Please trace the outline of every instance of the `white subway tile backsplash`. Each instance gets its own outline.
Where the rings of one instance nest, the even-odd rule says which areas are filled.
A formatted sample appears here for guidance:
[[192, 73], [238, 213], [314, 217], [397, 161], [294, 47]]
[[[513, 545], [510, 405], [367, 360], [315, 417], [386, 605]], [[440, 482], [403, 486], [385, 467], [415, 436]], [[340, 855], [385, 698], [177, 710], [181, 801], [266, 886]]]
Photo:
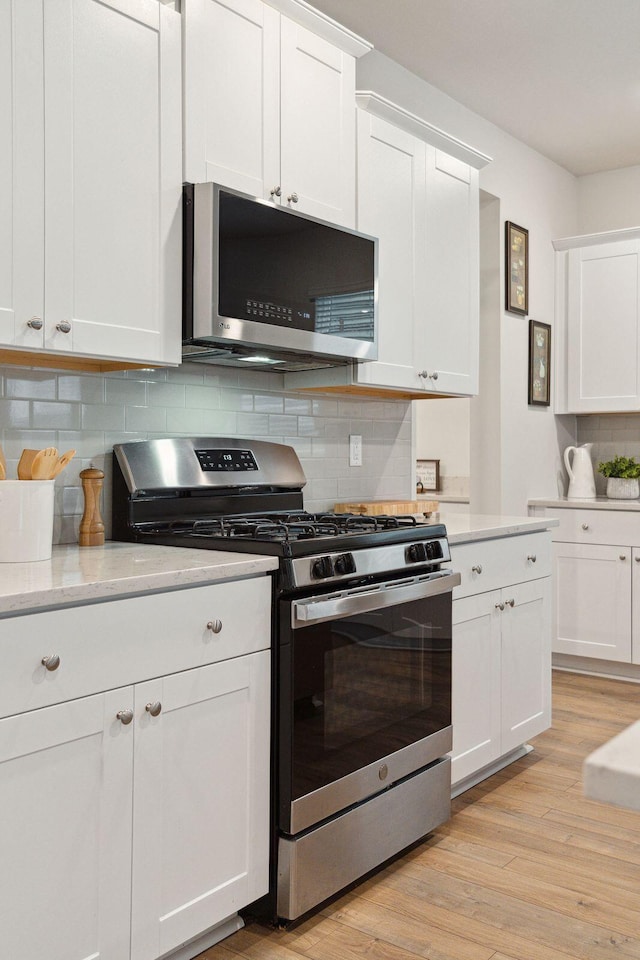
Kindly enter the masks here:
[[[285, 390], [282, 375], [257, 371], [185, 363], [177, 369], [123, 371], [105, 374], [80, 374], [0, 367], [0, 437], [12, 476], [22, 449], [56, 445], [60, 451], [76, 449], [76, 458], [56, 483], [56, 515], [54, 533], [55, 542], [75, 542], [84, 505], [79, 474], [84, 467], [95, 466], [105, 471], [102, 506], [107, 537], [110, 533], [111, 449], [117, 443], [162, 436], [234, 436], [269, 439], [293, 445], [300, 458], [308, 481], [303, 493], [305, 505], [310, 510], [330, 509], [338, 499], [405, 497], [412, 476], [409, 403], [321, 396]], [[363, 468], [349, 467], [349, 433], [363, 436]]]

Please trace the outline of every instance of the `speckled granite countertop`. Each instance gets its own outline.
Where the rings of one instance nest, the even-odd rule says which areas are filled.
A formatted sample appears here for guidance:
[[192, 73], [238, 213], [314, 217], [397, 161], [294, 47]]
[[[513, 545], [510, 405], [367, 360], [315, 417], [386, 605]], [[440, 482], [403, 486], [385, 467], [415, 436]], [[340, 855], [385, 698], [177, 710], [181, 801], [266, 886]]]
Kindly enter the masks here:
[[453, 544], [464, 543], [534, 532], [543, 531], [554, 526], [558, 526], [558, 520], [551, 518], [513, 517], [496, 515], [460, 514], [448, 514], [443, 509], [440, 513], [440, 521], [446, 525], [449, 542]]
[[110, 542], [100, 547], [81, 548], [76, 545], [54, 546], [52, 560], [29, 563], [0, 563], [0, 616], [4, 616], [55, 607], [207, 584], [212, 582], [264, 574], [277, 568], [278, 558], [251, 554], [204, 550], [176, 547]]

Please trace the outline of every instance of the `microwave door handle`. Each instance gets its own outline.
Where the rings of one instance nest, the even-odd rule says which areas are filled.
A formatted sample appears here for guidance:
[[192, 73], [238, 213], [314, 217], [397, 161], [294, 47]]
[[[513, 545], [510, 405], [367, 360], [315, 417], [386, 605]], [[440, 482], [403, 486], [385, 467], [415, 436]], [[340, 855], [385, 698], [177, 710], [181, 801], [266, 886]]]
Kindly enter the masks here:
[[374, 590], [358, 591], [340, 596], [324, 599], [296, 601], [291, 604], [291, 625], [293, 630], [309, 624], [339, 619], [449, 592], [462, 581], [459, 573], [448, 573], [433, 579], [398, 585], [388, 583]]

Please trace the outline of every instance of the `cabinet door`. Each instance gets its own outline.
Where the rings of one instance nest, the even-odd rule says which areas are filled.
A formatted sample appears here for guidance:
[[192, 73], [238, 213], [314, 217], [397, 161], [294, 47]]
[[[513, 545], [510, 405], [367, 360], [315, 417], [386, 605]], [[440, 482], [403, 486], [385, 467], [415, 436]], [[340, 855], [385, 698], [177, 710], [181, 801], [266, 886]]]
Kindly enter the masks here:
[[422, 383], [416, 372], [414, 333], [418, 311], [423, 309], [424, 299], [425, 223], [425, 144], [399, 128], [364, 111], [358, 111], [358, 229], [379, 238], [378, 262], [379, 290], [378, 339], [379, 345], [378, 362], [358, 364], [356, 374], [360, 383], [401, 388], [421, 389]]
[[118, 711], [132, 708], [132, 688], [126, 688], [0, 720], [0, 848], [4, 865], [0, 873], [0, 926], [3, 957], [56, 960], [125, 960], [129, 957], [130, 901], [131, 812], [133, 725], [124, 725], [115, 717]]
[[568, 335], [567, 365], [568, 408], [570, 412], [589, 412], [635, 410], [640, 406], [640, 320], [639, 313], [640, 241], [630, 240], [572, 249], [568, 257], [567, 312]]
[[[133, 895], [131, 960], [154, 960], [223, 920], [268, 891], [270, 726], [269, 719], [270, 653], [264, 651], [137, 685], [135, 713]], [[146, 710], [146, 704], [160, 703], [161, 711], [156, 717]]]
[[179, 363], [180, 331], [181, 114], [180, 109], [180, 17], [176, 12], [149, 0], [49, 0], [44, 4], [45, 114], [45, 206], [46, 348], [52, 350], [153, 362]]
[[565, 543], [553, 543], [554, 583], [553, 652], [614, 661], [631, 662], [631, 551], [630, 547]]
[[499, 590], [453, 601], [452, 691], [452, 721], [453, 725], [452, 780], [455, 784], [496, 759], [501, 754], [500, 661], [500, 635], [501, 621], [500, 612], [496, 605], [500, 598]]
[[435, 148], [427, 146], [426, 181], [426, 303], [420, 317], [416, 334], [416, 363], [428, 374], [423, 379], [427, 391], [473, 395], [478, 393], [479, 365], [479, 200], [478, 173], [467, 164]]
[[185, 179], [190, 182], [216, 182], [258, 197], [267, 196], [280, 182], [279, 156], [280, 142], [279, 81], [280, 15], [260, 0], [183, 0], [184, 41]]
[[505, 605], [501, 617], [502, 639], [501, 697], [502, 709], [502, 753], [506, 753], [549, 727], [551, 722], [551, 624], [550, 607], [551, 599], [549, 578], [545, 578], [507, 588], [502, 591], [501, 600]]
[[42, 0], [0, 0], [0, 212], [0, 344], [40, 348], [43, 343], [43, 330], [27, 326], [30, 320], [42, 321], [44, 293], [43, 246], [44, 228], [43, 188], [44, 182], [44, 137], [42, 34]]
[[314, 216], [351, 227], [355, 225], [355, 59], [286, 17], [281, 17], [281, 202]]

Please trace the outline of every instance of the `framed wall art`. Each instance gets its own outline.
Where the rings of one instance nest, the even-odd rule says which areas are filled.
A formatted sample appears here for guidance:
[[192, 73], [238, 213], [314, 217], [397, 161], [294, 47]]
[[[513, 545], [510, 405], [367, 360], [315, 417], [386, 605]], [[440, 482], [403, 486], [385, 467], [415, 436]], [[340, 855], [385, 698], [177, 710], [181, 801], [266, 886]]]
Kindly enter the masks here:
[[550, 406], [551, 325], [530, 319], [529, 324], [529, 360], [528, 401], [529, 405]]
[[425, 492], [436, 491], [440, 489], [440, 461], [437, 459], [420, 459], [416, 461], [416, 486]]
[[528, 311], [528, 230], [506, 220], [505, 225], [505, 253], [506, 257], [505, 272], [505, 309], [509, 312], [526, 315]]

